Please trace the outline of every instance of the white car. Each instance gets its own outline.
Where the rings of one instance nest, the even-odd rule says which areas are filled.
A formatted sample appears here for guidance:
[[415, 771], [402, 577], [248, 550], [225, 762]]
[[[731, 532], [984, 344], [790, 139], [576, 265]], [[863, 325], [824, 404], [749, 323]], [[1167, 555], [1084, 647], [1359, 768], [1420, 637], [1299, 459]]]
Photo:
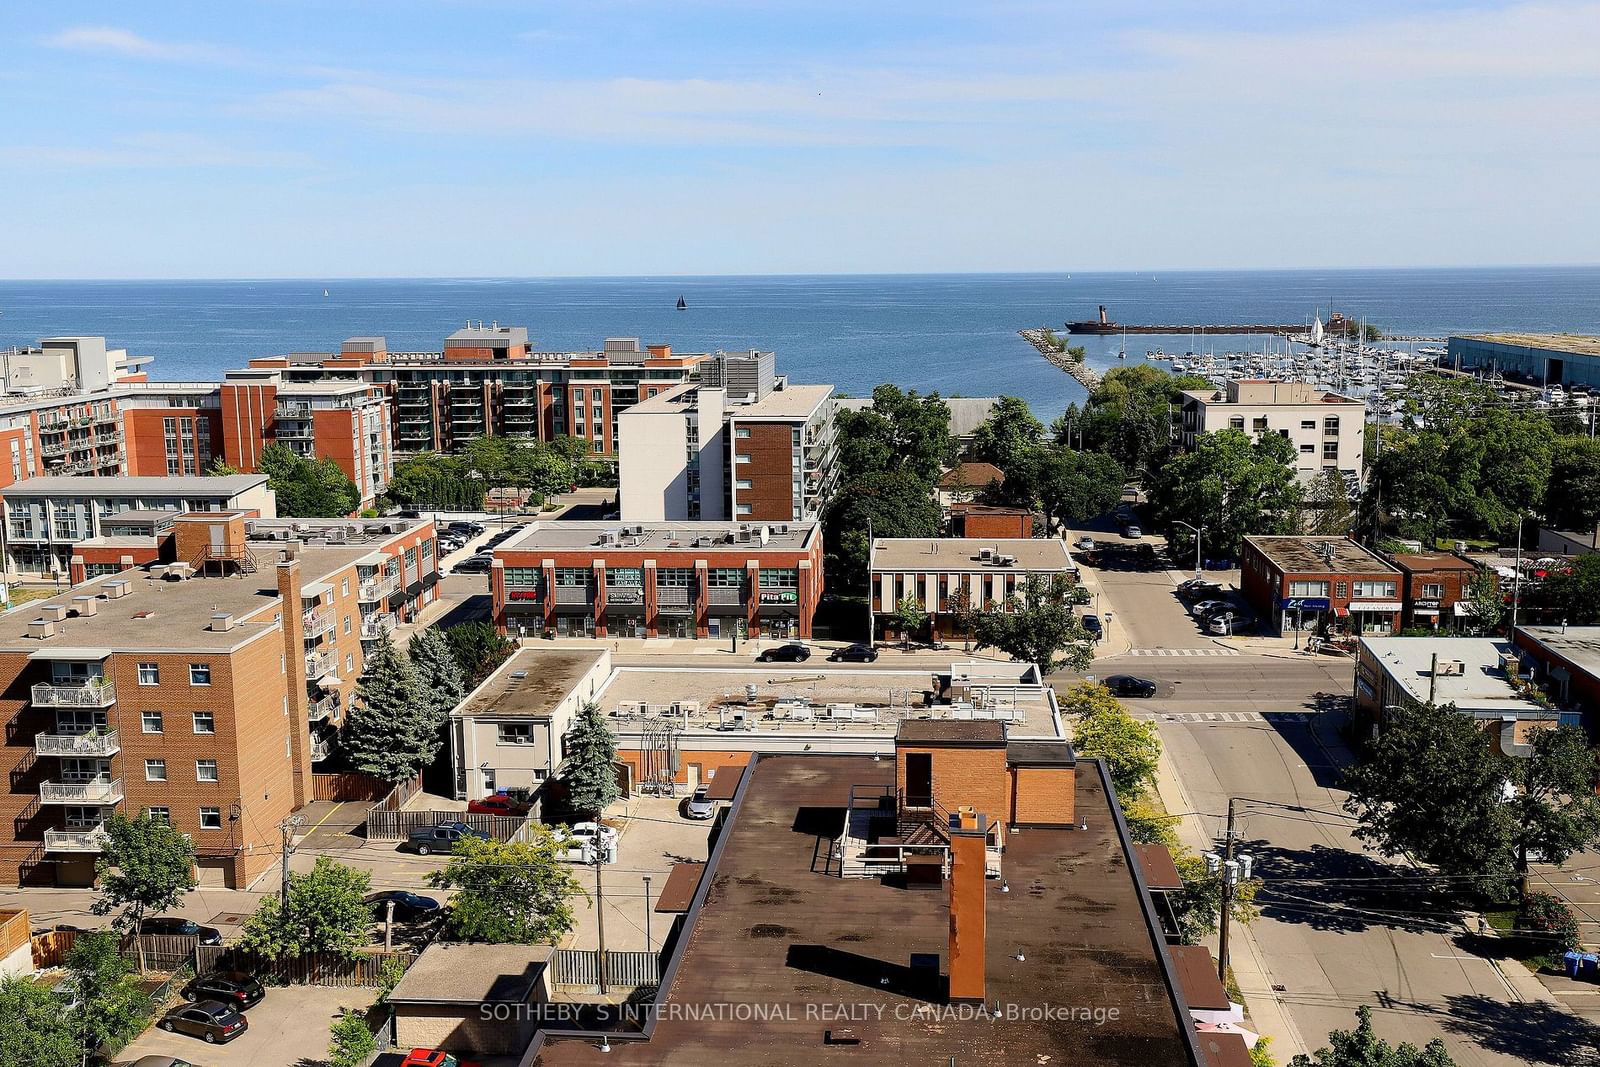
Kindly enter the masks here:
[[1219, 600], [1206, 600], [1197, 603], [1190, 608], [1191, 615], [1198, 619], [1203, 619], [1213, 611], [1228, 608], [1230, 602]]
[[559, 828], [554, 832], [567, 840], [568, 846], [559, 857], [567, 862], [594, 864], [597, 852], [603, 852], [606, 864], [616, 862], [616, 848], [617, 834], [614, 829], [591, 822], [579, 822], [568, 828]]
[[707, 786], [702, 785], [696, 789], [692, 795], [685, 803], [684, 813], [687, 818], [694, 820], [709, 820], [715, 815], [716, 805], [709, 797]]
[[1083, 536], [1078, 538], [1073, 544], [1074, 548], [1080, 551], [1094, 551], [1097, 547], [1097, 543], [1094, 538], [1087, 536]]

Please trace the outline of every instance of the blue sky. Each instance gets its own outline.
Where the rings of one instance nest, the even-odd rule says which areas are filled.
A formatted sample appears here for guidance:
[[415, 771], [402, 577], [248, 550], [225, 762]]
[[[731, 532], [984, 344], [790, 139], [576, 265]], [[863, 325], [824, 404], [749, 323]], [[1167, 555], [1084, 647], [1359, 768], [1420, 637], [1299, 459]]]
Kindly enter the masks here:
[[0, 226], [7, 277], [498, 276], [1123, 269], [1596, 262], [1600, 257], [1600, 2], [1033, 2], [646, 0], [269, 0], [5, 5], [0, 18], [8, 61], [0, 69]]

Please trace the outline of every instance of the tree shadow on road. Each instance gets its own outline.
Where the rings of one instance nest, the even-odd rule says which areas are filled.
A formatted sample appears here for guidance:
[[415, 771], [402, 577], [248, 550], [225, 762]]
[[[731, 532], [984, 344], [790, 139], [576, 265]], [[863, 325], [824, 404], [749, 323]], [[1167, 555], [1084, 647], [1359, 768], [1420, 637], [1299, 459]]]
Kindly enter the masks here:
[[[1418, 869], [1323, 845], [1298, 849], [1257, 840], [1247, 846], [1265, 883], [1255, 899], [1263, 915], [1276, 921], [1343, 933], [1380, 928], [1420, 931], [1444, 929], [1459, 922], [1459, 908], [1442, 890], [1418, 879]], [[1307, 810], [1305, 819], [1333, 819], [1337, 816]]]
[[1600, 1063], [1600, 1026], [1564, 1010], [1558, 1005], [1542, 1001], [1507, 1003], [1482, 995], [1448, 996], [1447, 1017], [1440, 1021], [1447, 1032], [1466, 1038], [1487, 1051], [1513, 1057], [1528, 1063], [1552, 1065], [1556, 1067], [1597, 1067]]

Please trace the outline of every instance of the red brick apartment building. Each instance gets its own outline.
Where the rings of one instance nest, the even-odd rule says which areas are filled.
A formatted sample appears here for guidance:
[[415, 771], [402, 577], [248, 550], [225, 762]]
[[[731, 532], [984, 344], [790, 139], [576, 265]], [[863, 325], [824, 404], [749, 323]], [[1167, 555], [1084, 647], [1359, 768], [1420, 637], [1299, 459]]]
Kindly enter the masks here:
[[1378, 635], [1398, 632], [1403, 606], [1400, 598], [1401, 572], [1351, 539], [1319, 536], [1273, 535], [1245, 537], [1241, 559], [1241, 593], [1270, 628], [1284, 634], [1295, 628]]
[[1471, 617], [1469, 589], [1479, 569], [1477, 564], [1449, 552], [1392, 554], [1387, 558], [1402, 574], [1403, 627], [1428, 627], [1443, 631], [1459, 629], [1463, 619]]
[[432, 598], [436, 580], [433, 524], [427, 521], [269, 523], [249, 520], [243, 513], [207, 512], [179, 515], [170, 531], [177, 562], [94, 579], [72, 591], [0, 617], [0, 712], [8, 721], [3, 751], [8, 785], [0, 801], [0, 879], [16, 884], [88, 885], [104, 841], [101, 825], [109, 812], [150, 813], [193, 836], [202, 883], [242, 888], [277, 862], [279, 821], [312, 798], [312, 766], [330, 755], [364, 661], [363, 649]]
[[963, 608], [976, 611], [1006, 604], [1021, 588], [1030, 574], [1052, 579], [1056, 575], [1076, 576], [1076, 568], [1065, 543], [1057, 538], [1002, 539], [944, 538], [877, 538], [872, 543], [869, 562], [872, 606], [879, 633], [888, 633], [900, 602], [913, 597], [928, 615], [933, 638], [957, 634]]
[[502, 632], [536, 634], [550, 631], [562, 636], [722, 638], [734, 635], [811, 637], [813, 617], [823, 590], [822, 539], [818, 523], [746, 524], [711, 522], [619, 524], [602, 522], [536, 522], [495, 550], [491, 581], [496, 625]]

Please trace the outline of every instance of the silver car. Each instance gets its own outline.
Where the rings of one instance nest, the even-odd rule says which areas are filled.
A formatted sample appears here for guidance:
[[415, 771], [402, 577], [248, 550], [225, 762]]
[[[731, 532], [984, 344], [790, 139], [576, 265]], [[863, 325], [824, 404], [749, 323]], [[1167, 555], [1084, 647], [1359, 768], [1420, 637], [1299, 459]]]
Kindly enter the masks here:
[[716, 808], [715, 802], [708, 798], [708, 786], [699, 786], [686, 802], [684, 812], [687, 818], [695, 820], [708, 820], [714, 816]]

